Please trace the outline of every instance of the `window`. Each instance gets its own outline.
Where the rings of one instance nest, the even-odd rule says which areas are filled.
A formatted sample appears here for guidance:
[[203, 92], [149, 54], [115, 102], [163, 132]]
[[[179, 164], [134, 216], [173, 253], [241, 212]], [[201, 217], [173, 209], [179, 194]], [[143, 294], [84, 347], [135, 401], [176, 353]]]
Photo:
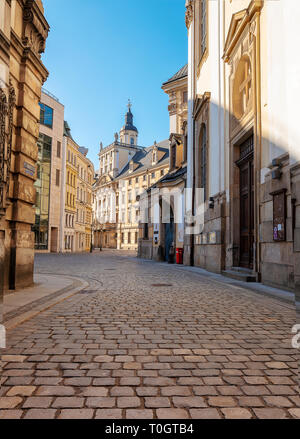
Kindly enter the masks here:
[[40, 123], [48, 127], [52, 128], [53, 124], [53, 109], [44, 104], [40, 103]]
[[153, 180], [155, 177], [155, 172], [152, 172], [151, 177]]
[[163, 168], [160, 172], [161, 178], [164, 174], [164, 171]]
[[61, 142], [59, 141], [57, 141], [57, 158], [61, 158]]
[[33, 228], [35, 235], [35, 248], [38, 249], [44, 250], [48, 249], [48, 239], [49, 217], [50, 180], [51, 174], [51, 158], [52, 138], [42, 134], [40, 134], [38, 141], [38, 158], [37, 162], [38, 178], [34, 185], [36, 190], [35, 221]]
[[144, 239], [148, 239], [149, 238], [149, 234], [148, 223], [144, 223]]
[[56, 186], [60, 186], [60, 170], [58, 169], [56, 169]]
[[189, 92], [185, 91], [183, 93], [183, 103], [187, 103], [188, 101], [188, 93]]
[[201, 20], [200, 45], [200, 57], [202, 57], [207, 47], [207, 0], [201, 0], [200, 10], [201, 12]]
[[207, 144], [206, 131], [206, 127], [203, 123], [201, 130], [200, 139], [200, 188], [204, 188], [204, 200], [208, 199], [207, 198]]
[[136, 182], [137, 184], [139, 182], [139, 178], [137, 176], [135, 180]]
[[171, 155], [170, 159], [171, 163], [170, 164], [170, 168], [173, 169], [176, 167], [176, 145], [172, 145], [171, 148]]
[[134, 139], [135, 138], [131, 137], [130, 142], [131, 145], [134, 145]]
[[143, 181], [146, 181], [147, 177], [145, 174], [143, 177]]
[[184, 153], [184, 163], [188, 162], [187, 161], [187, 149], [188, 145], [187, 136], [186, 134], [184, 137], [184, 143], [183, 147]]
[[135, 244], [139, 243], [138, 242], [138, 232], [135, 232]]
[[124, 241], [124, 233], [122, 233], [121, 236], [121, 242], [123, 245]]

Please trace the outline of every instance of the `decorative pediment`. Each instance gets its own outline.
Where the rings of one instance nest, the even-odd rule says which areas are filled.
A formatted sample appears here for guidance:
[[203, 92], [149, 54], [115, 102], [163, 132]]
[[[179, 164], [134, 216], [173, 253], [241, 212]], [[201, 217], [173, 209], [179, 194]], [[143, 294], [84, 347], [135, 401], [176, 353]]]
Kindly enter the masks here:
[[254, 15], [262, 9], [263, 5], [263, 0], [252, 0], [248, 8], [240, 11], [234, 14], [233, 14], [227, 35], [224, 51], [223, 58], [225, 62], [228, 62], [231, 56], [233, 50], [235, 46], [246, 27], [248, 23], [250, 23]]
[[99, 186], [102, 186], [106, 184], [111, 183], [113, 179], [110, 177], [112, 176], [106, 175], [102, 177], [100, 177], [99, 182]]
[[205, 92], [203, 95], [197, 94], [196, 98], [194, 101], [193, 116], [194, 120], [198, 120], [197, 119], [202, 110], [205, 103], [210, 100], [211, 94], [210, 92]]
[[131, 173], [135, 171], [139, 166], [139, 163], [135, 162], [132, 159], [129, 163], [129, 172]]

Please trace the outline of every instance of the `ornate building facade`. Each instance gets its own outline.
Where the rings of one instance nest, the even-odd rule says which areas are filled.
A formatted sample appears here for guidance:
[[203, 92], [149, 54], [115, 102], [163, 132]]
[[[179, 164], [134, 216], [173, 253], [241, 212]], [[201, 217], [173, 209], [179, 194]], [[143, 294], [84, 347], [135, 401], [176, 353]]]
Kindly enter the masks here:
[[37, 142], [39, 134], [39, 128], [41, 88], [47, 77], [48, 73], [41, 60], [41, 53], [44, 52], [49, 26], [44, 16], [42, 1], [24, 0], [13, 1], [7, 0], [0, 0], [0, 156], [0, 230], [1, 278], [4, 282], [4, 288], [14, 289], [30, 285], [33, 281], [34, 249], [34, 234], [31, 229], [35, 221], [35, 213], [33, 207], [35, 203], [35, 192], [34, 185], [37, 175], [37, 167], [38, 151]]
[[[186, 65], [163, 84], [162, 88], [169, 97], [170, 135], [169, 140], [165, 143], [165, 147], [169, 152], [166, 157], [166, 171], [156, 182], [152, 182], [140, 198], [140, 208], [141, 212], [139, 227], [140, 227], [138, 253], [138, 257], [163, 261], [169, 261], [170, 253], [183, 250], [184, 240], [184, 212], [186, 177], [187, 155], [187, 115], [188, 105], [187, 98], [188, 82], [188, 66]], [[180, 204], [181, 218], [174, 218], [178, 210]]]
[[[282, 62], [280, 53], [287, 51], [291, 54], [299, 42], [295, 16], [299, 16], [299, 4], [293, 1], [287, 6], [282, 2], [269, 2], [261, 0], [218, 1], [190, 0], [186, 2], [187, 8], [186, 18], [189, 46], [188, 79], [188, 169], [187, 187], [203, 187], [205, 196], [205, 216], [203, 229], [195, 234], [185, 236], [185, 264], [191, 264], [235, 278], [260, 281], [266, 284], [293, 290], [299, 283], [300, 275], [299, 223], [300, 219], [299, 152], [299, 134], [295, 128], [297, 124], [294, 95], [299, 96], [299, 62], [291, 55]], [[188, 210], [190, 214], [195, 214], [195, 207], [191, 201]]]
[[133, 124], [133, 115], [131, 111], [131, 103], [125, 116], [125, 124], [121, 129], [119, 135], [115, 133], [115, 141], [105, 148], [100, 144], [99, 162], [100, 166], [97, 180], [93, 187], [94, 210], [94, 247], [118, 249], [137, 250], [139, 235], [139, 204], [135, 198], [158, 180], [167, 172], [169, 152], [167, 142], [156, 143], [148, 148], [138, 146], [138, 130]]

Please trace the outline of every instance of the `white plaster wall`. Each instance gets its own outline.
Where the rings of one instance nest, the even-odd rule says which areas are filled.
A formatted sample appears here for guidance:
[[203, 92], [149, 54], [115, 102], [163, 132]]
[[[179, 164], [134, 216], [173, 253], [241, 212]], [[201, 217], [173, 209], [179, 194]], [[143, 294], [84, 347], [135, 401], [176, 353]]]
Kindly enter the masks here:
[[[223, 40], [223, 4], [222, 0], [217, 0], [208, 2], [208, 57], [201, 67], [200, 74], [197, 80], [197, 94], [203, 95], [206, 91], [211, 93], [210, 113], [210, 124], [208, 128], [209, 134], [209, 196], [214, 195], [224, 189], [224, 94], [223, 65], [222, 57], [224, 45]], [[199, 147], [198, 142], [195, 147]]]

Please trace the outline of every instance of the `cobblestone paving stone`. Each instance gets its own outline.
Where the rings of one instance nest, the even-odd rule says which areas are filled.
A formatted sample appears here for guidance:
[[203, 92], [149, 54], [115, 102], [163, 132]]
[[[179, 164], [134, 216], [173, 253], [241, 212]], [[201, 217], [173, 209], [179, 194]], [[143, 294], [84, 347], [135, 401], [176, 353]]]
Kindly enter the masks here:
[[291, 329], [295, 322], [295, 311], [293, 307], [276, 299], [259, 295], [242, 288], [220, 283], [201, 275], [173, 266], [135, 259], [130, 253], [112, 251], [83, 255], [37, 255], [36, 262], [37, 272], [78, 276], [90, 282], [89, 288], [25, 322], [8, 333], [7, 349], [3, 352], [0, 400], [0, 418], [30, 419], [45, 418], [149, 419], [256, 418], [300, 418], [300, 406], [299, 389], [297, 384], [298, 354], [291, 346]]

